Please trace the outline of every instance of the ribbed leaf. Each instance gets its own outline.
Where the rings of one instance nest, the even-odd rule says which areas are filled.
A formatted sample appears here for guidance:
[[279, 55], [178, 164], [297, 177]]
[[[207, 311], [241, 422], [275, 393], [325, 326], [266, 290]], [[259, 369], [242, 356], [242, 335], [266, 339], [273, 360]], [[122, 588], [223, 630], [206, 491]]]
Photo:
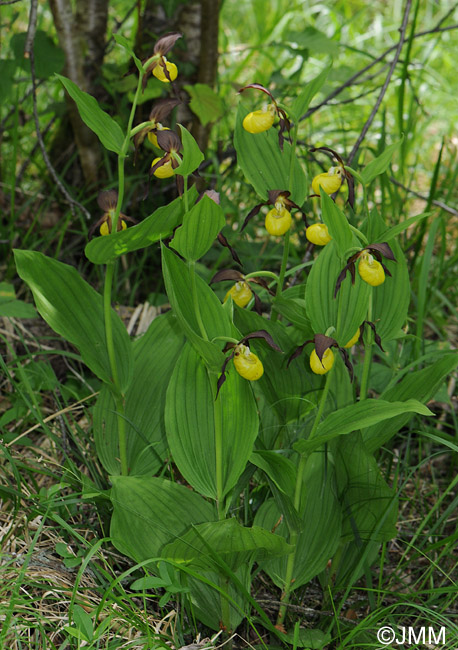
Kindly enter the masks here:
[[293, 165], [293, 176], [291, 186], [289, 188], [289, 176], [291, 156], [291, 146], [285, 141], [283, 153], [279, 147], [277, 130], [273, 128], [265, 132], [257, 134], [252, 134], [244, 130], [242, 124], [244, 118], [248, 112], [241, 103], [238, 109], [234, 140], [235, 147], [237, 152], [237, 161], [243, 171], [245, 176], [262, 199], [266, 201], [269, 190], [291, 190], [291, 199], [301, 207], [308, 192], [307, 179], [296, 155]]
[[[151, 475], [157, 473], [163, 465], [168, 448], [165, 431], [164, 416], [166, 389], [176, 361], [184, 343], [184, 338], [174, 316], [170, 313], [156, 318], [142, 337], [133, 342], [134, 359], [133, 372], [135, 378], [126, 393], [125, 402], [125, 411], [128, 467], [130, 475]], [[109, 390], [102, 388], [94, 411], [94, 435], [98, 456], [108, 474], [116, 475], [120, 472], [118, 444], [118, 425], [114, 400]]]
[[[130, 226], [125, 230], [106, 236], [97, 237], [86, 245], [85, 253], [89, 260], [96, 264], [105, 264], [126, 253], [145, 248], [158, 241], [171, 235], [173, 231], [181, 222], [183, 214], [183, 202], [182, 198], [177, 198], [168, 205], [159, 208], [137, 225]], [[197, 195], [196, 189], [192, 188], [189, 198], [193, 202]]]
[[221, 207], [210, 198], [204, 195], [203, 197], [184, 217], [182, 226], [176, 230], [174, 237], [170, 245], [174, 249], [183, 257], [189, 261], [195, 261], [199, 259], [210, 249], [218, 234], [226, 224], [225, 218]]
[[[220, 631], [223, 618], [223, 610], [221, 603], [224, 597], [217, 589], [211, 587], [205, 580], [221, 588], [221, 574], [215, 571], [198, 571], [201, 580], [185, 574], [182, 582], [190, 589], [192, 601], [192, 610], [198, 620], [215, 631]], [[251, 567], [243, 564], [234, 574], [241, 584], [242, 589], [232, 580], [224, 581], [224, 592], [230, 599], [228, 608], [229, 608], [230, 629], [235, 630], [244, 618], [249, 614], [251, 606], [248, 598], [251, 587]], [[226, 606], [224, 615], [228, 614]], [[234, 600], [237, 606], [233, 605]]]
[[[384, 263], [391, 273], [392, 277], [387, 276], [384, 283], [373, 290], [373, 300], [372, 321], [376, 323], [377, 331], [383, 342], [397, 337], [407, 318], [407, 313], [410, 300], [410, 284], [407, 264], [401, 248], [396, 241], [392, 239], [390, 246], [394, 254], [396, 262], [384, 259]], [[378, 240], [379, 235], [385, 230], [385, 223], [375, 208], [371, 213], [369, 221], [370, 238], [371, 242]]]
[[99, 138], [105, 148], [118, 154], [121, 153], [124, 140], [124, 135], [119, 125], [104, 111], [100, 107], [96, 99], [87, 93], [79, 89], [77, 85], [69, 79], [58, 74], [56, 75], [76, 104], [82, 120]]
[[[448, 374], [458, 366], [458, 353], [450, 352], [425, 369], [410, 372], [396, 384], [382, 393], [381, 398], [386, 401], [397, 400], [409, 400], [413, 398], [423, 403], [428, 402], [434, 395]], [[374, 451], [383, 445], [403, 427], [407, 424], [411, 417], [411, 413], [402, 413], [389, 421], [370, 426], [363, 431], [364, 442], [369, 451]]]
[[366, 399], [366, 400], [352, 404], [336, 411], [327, 416], [323, 422], [318, 426], [315, 437], [311, 440], [302, 440], [295, 443], [294, 448], [300, 453], [313, 451], [325, 443], [335, 438], [372, 425], [405, 413], [418, 413], [425, 416], [434, 415], [427, 407], [417, 400], [411, 399], [404, 401], [386, 401], [382, 399]]
[[220, 409], [219, 417], [222, 430], [221, 464], [223, 473], [221, 478], [222, 496], [226, 495], [234, 486], [244, 470], [252, 451], [258, 430], [258, 418], [256, 406], [249, 382], [239, 376], [232, 366], [228, 367], [226, 372], [227, 378], [215, 401], [215, 390], [218, 373], [210, 375], [201, 359], [191, 346], [186, 345], [177, 363], [167, 391], [165, 418], [167, 434], [174, 461], [185, 479], [198, 491], [205, 496], [217, 498], [215, 427], [215, 410]]
[[[31, 289], [34, 296], [36, 308], [52, 329], [78, 348], [84, 363], [104, 382], [111, 383], [111, 370], [106, 345], [106, 338], [104, 324], [103, 297], [82, 279], [74, 268], [34, 251], [14, 250], [17, 272]], [[132, 376], [132, 352], [130, 339], [125, 327], [116, 313], [112, 309], [111, 313], [115, 353], [121, 390], [126, 391]]]
[[313, 338], [313, 332], [310, 321], [306, 315], [306, 304], [304, 298], [286, 298], [283, 296], [278, 296], [273, 301], [276, 310], [294, 325], [304, 333], [304, 339]]
[[278, 555], [286, 555], [292, 551], [293, 547], [286, 543], [285, 539], [258, 526], [245, 527], [238, 523], [233, 517], [222, 521], [205, 523], [194, 526], [182, 537], [167, 545], [162, 551], [161, 556], [202, 569], [214, 569], [218, 567], [217, 560], [212, 557], [209, 549], [218, 556], [234, 571], [244, 564], [248, 564]]
[[393, 156], [402, 143], [403, 137], [399, 141], [389, 146], [376, 158], [369, 163], [360, 173], [365, 185], [367, 185], [375, 178], [387, 170]]
[[194, 138], [184, 126], [180, 124], [181, 137], [183, 146], [183, 159], [180, 165], [175, 169], [175, 173], [184, 176], [188, 176], [197, 169], [202, 161], [204, 160], [204, 156], [200, 150], [198, 144]]
[[342, 541], [353, 541], [357, 544], [370, 540], [386, 541], [396, 536], [397, 506], [397, 500], [393, 491], [382, 478], [377, 462], [371, 453], [367, 451], [359, 432], [354, 432], [351, 436], [339, 438], [335, 445], [336, 451], [336, 473], [339, 494], [343, 504]]
[[267, 450], [255, 450], [250, 457], [250, 462], [265, 472], [268, 476], [282, 492], [288, 495], [293, 495], [294, 493], [296, 478], [296, 468], [293, 462], [288, 458], [275, 451]]
[[[308, 582], [325, 568], [338, 546], [341, 532], [341, 510], [335, 492], [334, 476], [335, 472], [332, 463], [322, 454], [312, 454], [308, 460], [305, 471], [300, 512], [302, 528], [297, 541], [292, 588], [297, 589]], [[275, 534], [288, 538], [288, 529], [282, 518], [282, 513], [272, 499], [262, 504], [256, 515], [254, 523], [268, 530], [275, 528]], [[287, 559], [286, 557], [267, 559], [259, 562], [261, 567], [271, 578], [278, 587], [284, 588]]]
[[291, 114], [296, 121], [299, 121], [301, 117], [305, 114], [313, 97], [317, 94], [323, 85], [330, 71], [332, 66], [328, 66], [316, 77], [308, 83], [307, 83], [302, 91], [294, 100], [291, 106]]
[[[352, 285], [349, 273], [343, 282], [335, 299], [334, 294], [337, 279], [342, 269], [342, 263], [338, 255], [335, 242], [331, 241], [320, 253], [314, 263], [307, 282], [305, 294], [307, 315], [310, 319], [314, 332], [324, 334], [330, 326], [337, 327], [338, 317], [338, 300], [341, 300], [341, 312], [340, 326], [332, 335], [340, 345], [345, 345], [354, 335], [357, 329], [366, 318], [371, 287], [361, 279], [358, 272], [356, 272], [355, 284]], [[357, 241], [353, 240], [356, 246]]]
[[197, 321], [193, 300], [191, 276], [189, 268], [170, 250], [162, 245], [163, 275], [168, 297], [173, 310], [186, 336], [209, 366], [216, 371], [220, 370], [225, 358], [221, 351], [224, 344], [211, 343], [211, 339], [217, 336], [233, 336], [233, 330], [227, 313], [216, 296], [200, 277], [196, 275], [196, 282], [197, 300], [203, 324], [209, 340], [203, 339]]
[[110, 495], [113, 506], [110, 534], [116, 548], [137, 561], [158, 557], [163, 546], [184, 534], [191, 525], [216, 520], [217, 516], [213, 505], [187, 488], [162, 478], [114, 476], [110, 478], [113, 485]]
[[347, 218], [330, 197], [320, 188], [321, 199], [322, 219], [327, 226], [330, 235], [335, 242], [337, 250], [342, 262], [346, 262], [344, 255], [347, 250], [352, 246], [353, 236]]

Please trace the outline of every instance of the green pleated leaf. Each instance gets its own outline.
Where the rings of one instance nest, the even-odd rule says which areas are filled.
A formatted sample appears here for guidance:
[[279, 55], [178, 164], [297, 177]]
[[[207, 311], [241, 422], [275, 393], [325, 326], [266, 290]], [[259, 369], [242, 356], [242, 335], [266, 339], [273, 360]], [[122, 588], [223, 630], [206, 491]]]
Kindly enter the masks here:
[[278, 509], [284, 518], [289, 531], [298, 533], [302, 528], [303, 523], [294, 505], [294, 498], [297, 470], [293, 462], [288, 458], [279, 454], [278, 452], [269, 450], [257, 450], [250, 456], [250, 463], [256, 466], [264, 472], [268, 480], [271, 491]]
[[63, 76], [56, 74], [56, 75], [76, 104], [82, 120], [98, 137], [105, 148], [118, 154], [121, 153], [124, 141], [124, 135], [119, 125], [104, 111], [100, 107], [96, 99], [89, 94], [79, 89], [77, 85], [69, 79]]
[[257, 450], [252, 453], [249, 461], [267, 474], [267, 475], [283, 493], [292, 496], [294, 495], [295, 484], [296, 480], [296, 468], [293, 462], [289, 459], [276, 451], [266, 450]]
[[[341, 532], [341, 509], [336, 496], [334, 465], [321, 454], [312, 454], [308, 460], [305, 470], [300, 511], [302, 526], [297, 540], [295, 561], [292, 579], [292, 588], [297, 589], [308, 582], [325, 568], [338, 546]], [[289, 534], [286, 524], [282, 519], [282, 513], [272, 499], [262, 504], [256, 515], [254, 523], [268, 530], [275, 528], [275, 534], [287, 538]], [[268, 558], [258, 563], [278, 587], [284, 588], [287, 561], [288, 556], [277, 558]]]
[[[220, 631], [223, 618], [223, 609], [220, 603], [225, 599], [218, 590], [207, 583], [206, 580], [218, 587], [222, 585], [221, 573], [216, 571], [206, 571], [198, 570], [201, 580], [184, 573], [183, 584], [190, 588], [191, 596], [192, 610], [198, 620], [211, 629]], [[229, 609], [230, 630], [235, 630], [245, 617], [249, 614], [251, 607], [249, 599], [251, 584], [251, 566], [243, 565], [233, 574], [241, 584], [241, 588], [232, 580], [224, 581], [224, 592], [230, 598], [228, 607], [225, 606], [224, 617]], [[235, 601], [236, 605], [231, 602]]]
[[197, 169], [202, 161], [204, 160], [204, 156], [200, 150], [198, 145], [195, 139], [183, 125], [179, 125], [181, 132], [181, 136], [183, 147], [183, 159], [180, 165], [175, 169], [175, 173], [184, 176], [188, 176]]
[[291, 199], [301, 207], [308, 193], [307, 178], [296, 155], [293, 165], [293, 176], [290, 188], [289, 177], [291, 157], [291, 146], [285, 141], [283, 153], [279, 147], [277, 130], [272, 128], [265, 132], [257, 134], [252, 134], [243, 129], [242, 122], [248, 112], [241, 103], [238, 109], [234, 140], [235, 147], [237, 152], [237, 161], [247, 179], [261, 198], [266, 201], [269, 190], [291, 190]]
[[389, 402], [382, 399], [366, 399], [366, 400], [352, 404], [336, 411], [327, 416], [323, 422], [318, 426], [315, 437], [311, 440], [302, 440], [295, 443], [294, 447], [299, 453], [309, 452], [319, 447], [323, 444], [335, 438], [378, 423], [404, 413], [418, 413], [425, 416], [434, 415], [428, 408], [416, 399]]
[[[397, 400], [409, 400], [414, 399], [426, 404], [435, 394], [443, 382], [446, 376], [458, 366], [458, 354], [453, 352], [446, 354], [431, 365], [423, 369], [410, 372], [403, 377], [398, 383], [384, 391], [381, 396], [382, 399], [389, 402]], [[387, 422], [371, 425], [363, 431], [363, 439], [368, 450], [373, 452], [387, 442], [403, 427], [407, 424], [411, 417], [410, 412], [400, 414]]]
[[401, 145], [404, 138], [402, 137], [399, 141], [389, 146], [376, 158], [369, 163], [360, 173], [365, 185], [367, 185], [375, 178], [386, 171], [394, 154]]
[[209, 367], [219, 372], [225, 358], [222, 352], [223, 343], [212, 343], [211, 339], [217, 336], [233, 336], [234, 332], [227, 313], [210, 287], [196, 274], [196, 283], [197, 299], [203, 324], [209, 340], [205, 340], [202, 336], [199, 328], [194, 308], [191, 275], [188, 266], [170, 250], [162, 245], [163, 275], [167, 293], [173, 310], [185, 335], [205, 361]]
[[174, 237], [170, 245], [175, 250], [188, 261], [195, 261], [199, 259], [210, 249], [218, 234], [226, 224], [225, 218], [221, 207], [205, 194], [203, 197], [184, 217], [182, 226], [176, 230]]
[[328, 66], [315, 78], [305, 85], [305, 86], [301, 93], [296, 97], [291, 106], [290, 112], [292, 117], [297, 121], [305, 114], [313, 97], [317, 94], [323, 85], [330, 71], [332, 66]]
[[[373, 289], [373, 296], [372, 321], [376, 324], [377, 332], [381, 338], [382, 342], [397, 338], [407, 318], [407, 313], [410, 301], [410, 283], [407, 263], [401, 247], [395, 240], [390, 240], [390, 246], [395, 256], [396, 262], [384, 259], [383, 262], [393, 276], [386, 275], [384, 283]], [[386, 230], [386, 225], [375, 207], [371, 212], [370, 216], [363, 228], [367, 231], [370, 242], [383, 241], [379, 238]]]
[[412, 217], [405, 219], [399, 223], [392, 227], [388, 229], [383, 231], [374, 241], [381, 242], [388, 242], [414, 224], [432, 215], [433, 214], [432, 210]]
[[[96, 264], [105, 264], [116, 259], [123, 254], [148, 247], [152, 244], [171, 235], [174, 229], [181, 223], [184, 211], [182, 198], [177, 198], [168, 205], [161, 207], [138, 224], [116, 233], [113, 233], [109, 236], [103, 236], [95, 238], [86, 245], [85, 253], [89, 260]], [[193, 186], [189, 194], [190, 201], [194, 202], [197, 196], [197, 192]]]
[[279, 296], [273, 299], [273, 305], [275, 306], [275, 310], [304, 333], [304, 339], [313, 338], [313, 332], [309, 318], [306, 315], [306, 304], [304, 298], [286, 298], [283, 296]]
[[258, 418], [256, 406], [249, 382], [238, 375], [231, 363], [226, 372], [227, 378], [216, 401], [215, 394], [218, 372], [209, 376], [203, 361], [190, 345], [186, 345], [176, 364], [167, 392], [165, 419], [168, 440], [174, 461], [184, 478], [201, 494], [215, 499], [217, 495], [215, 428], [215, 418], [221, 422], [221, 463], [222, 467], [221, 488], [223, 497], [232, 489], [244, 470], [252, 451], [258, 430]]
[[360, 432], [354, 432], [351, 436], [339, 438], [336, 445], [336, 473], [338, 490], [343, 504], [342, 541], [349, 541], [353, 540], [359, 545], [367, 540], [374, 541], [387, 541], [397, 534], [396, 526], [397, 518], [397, 500], [393, 491], [386, 483], [382, 477], [377, 463], [373, 455], [365, 448]]
[[336, 244], [336, 248], [341, 259], [345, 263], [346, 261], [344, 256], [346, 251], [352, 246], [353, 239], [353, 235], [346, 217], [331, 198], [320, 188], [322, 215], [322, 219], [328, 228], [329, 233]]
[[[165, 432], [164, 415], [166, 391], [174, 366], [184, 344], [184, 338], [174, 316], [170, 312], [165, 315], [157, 317], [152, 323], [145, 334], [133, 343], [133, 373], [135, 380], [130, 384], [125, 397], [125, 411], [128, 466], [130, 475], [151, 475], [156, 473], [163, 467], [168, 449], [168, 445]], [[94, 435], [98, 456], [108, 474], [116, 475], [121, 471], [119, 459], [118, 442], [118, 424], [115, 404], [110, 390], [102, 388], [94, 410]]]
[[392, 277], [387, 276], [384, 283], [373, 290], [373, 302], [372, 321], [376, 324], [377, 332], [382, 339], [382, 343], [398, 337], [401, 330], [407, 319], [407, 314], [411, 296], [409, 274], [406, 260], [401, 248], [396, 241], [391, 241], [390, 245], [397, 261], [384, 260], [385, 265], [391, 273]]
[[[52, 329], [78, 348], [83, 361], [102, 381], [111, 384], [111, 370], [106, 345], [104, 322], [103, 297], [83, 280], [74, 268], [34, 251], [16, 250], [14, 252], [18, 274], [28, 285], [33, 293], [37, 310]], [[132, 348], [130, 339], [125, 327], [117, 314], [111, 309], [114, 346], [121, 391], [126, 391], [132, 377]]]
[[[338, 314], [338, 300], [342, 301], [340, 325], [332, 335], [340, 345], [345, 345], [354, 335], [357, 329], [366, 318], [369, 301], [370, 285], [360, 279], [359, 272], [356, 272], [355, 284], [353, 286], [348, 272], [335, 299], [334, 294], [337, 279], [342, 269], [342, 263], [338, 255], [335, 242], [331, 241], [319, 254], [313, 265], [307, 282], [305, 295], [307, 315], [310, 319], [314, 332], [324, 334], [331, 325], [337, 328]], [[359, 245], [354, 238], [354, 244]]]
[[255, 559], [257, 561], [277, 555], [286, 555], [294, 549], [281, 536], [275, 535], [258, 526], [245, 527], [232, 518], [215, 522], [209, 522], [194, 526], [182, 537], [167, 545], [162, 551], [162, 557], [203, 569], [214, 569], [218, 567], [217, 560], [212, 557], [213, 553], [220, 557], [234, 572], [244, 564], [252, 564]]
[[112, 487], [110, 496], [113, 506], [113, 515], [111, 520], [110, 535], [116, 548], [136, 561], [159, 557], [162, 547], [185, 533], [191, 525], [216, 520], [217, 516], [213, 505], [194, 492], [185, 487], [162, 478], [115, 476], [111, 477]]

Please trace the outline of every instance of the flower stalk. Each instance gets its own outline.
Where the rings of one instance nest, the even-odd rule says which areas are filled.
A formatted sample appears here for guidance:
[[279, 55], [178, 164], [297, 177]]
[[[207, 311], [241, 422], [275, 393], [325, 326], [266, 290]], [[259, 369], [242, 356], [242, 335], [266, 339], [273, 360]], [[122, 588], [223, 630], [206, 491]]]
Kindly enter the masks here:
[[[114, 345], [111, 310], [113, 281], [116, 264], [115, 260], [106, 265], [103, 300], [105, 335], [107, 350], [113, 383], [112, 391], [116, 406], [116, 412], [118, 428], [118, 437], [119, 455], [121, 467], [121, 474], [124, 476], [128, 475], [126, 428], [124, 398], [121, 389]], [[117, 232], [117, 225], [121, 210], [124, 197], [125, 180], [124, 165], [130, 142], [132, 126], [138, 100], [142, 86], [143, 73], [139, 73], [138, 83], [129, 118], [126, 134], [121, 151], [118, 157], [118, 196], [116, 206], [112, 218], [112, 234]]]

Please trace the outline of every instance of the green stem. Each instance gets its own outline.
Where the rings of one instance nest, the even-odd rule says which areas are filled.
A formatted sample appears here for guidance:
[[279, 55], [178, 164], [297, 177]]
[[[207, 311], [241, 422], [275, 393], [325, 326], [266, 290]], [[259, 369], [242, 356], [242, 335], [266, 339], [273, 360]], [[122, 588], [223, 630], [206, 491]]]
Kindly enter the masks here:
[[[106, 344], [113, 384], [111, 388], [116, 405], [118, 432], [119, 455], [122, 475], [128, 475], [128, 469], [126, 435], [126, 427], [124, 398], [121, 388], [114, 345], [111, 309], [113, 281], [115, 269], [115, 262], [109, 262], [106, 267], [103, 300], [105, 334]], [[124, 164], [130, 141], [132, 125], [138, 100], [141, 90], [142, 74], [140, 74], [134, 99], [129, 118], [126, 134], [121, 151], [118, 156], [118, 195], [117, 204], [112, 219], [111, 234], [117, 233], [117, 225], [123, 202], [125, 183]]]
[[[360, 401], [366, 400], [367, 395], [368, 383], [371, 364], [373, 344], [373, 336], [372, 329], [368, 328], [366, 335], [365, 346], [365, 353], [362, 373], [360, 391]], [[368, 321], [372, 321], [372, 290], [369, 297], [369, 302], [367, 316]]]
[[267, 277], [273, 279], [278, 284], [279, 280], [279, 276], [276, 274], [272, 272], [268, 271], [255, 271], [245, 275], [245, 280], [258, 277]]
[[[277, 626], [282, 625], [284, 620], [288, 603], [290, 599], [293, 575], [296, 553], [298, 539], [298, 535], [297, 531], [291, 531], [289, 542], [294, 548], [293, 552], [288, 555], [287, 565], [285, 575], [285, 586], [281, 598], [282, 603], [279, 609], [277, 620]], [[303, 477], [306, 465], [309, 458], [309, 453], [302, 453], [300, 459], [297, 471], [294, 499], [294, 507], [296, 512], [300, 512], [301, 499], [303, 486]], [[326, 401], [331, 385], [330, 379], [332, 375], [333, 367], [327, 374], [325, 386], [320, 400], [320, 404], [308, 439], [311, 440], [315, 435], [322, 416]]]

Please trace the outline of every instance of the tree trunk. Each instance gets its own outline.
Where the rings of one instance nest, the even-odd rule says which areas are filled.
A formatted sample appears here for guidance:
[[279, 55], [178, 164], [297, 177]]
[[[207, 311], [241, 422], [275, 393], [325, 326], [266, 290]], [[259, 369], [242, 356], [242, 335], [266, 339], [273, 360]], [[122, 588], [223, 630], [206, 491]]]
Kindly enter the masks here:
[[[65, 65], [64, 74], [82, 89], [94, 95], [94, 82], [103, 60], [107, 17], [108, 0], [77, 0], [76, 10], [74, 14], [70, 0], [50, 0], [50, 5], [60, 44], [65, 54]], [[98, 171], [101, 159], [101, 150], [98, 138], [84, 123], [80, 118], [76, 105], [67, 94], [66, 98], [69, 117], [85, 181], [88, 185], [96, 185], [98, 180]]]

